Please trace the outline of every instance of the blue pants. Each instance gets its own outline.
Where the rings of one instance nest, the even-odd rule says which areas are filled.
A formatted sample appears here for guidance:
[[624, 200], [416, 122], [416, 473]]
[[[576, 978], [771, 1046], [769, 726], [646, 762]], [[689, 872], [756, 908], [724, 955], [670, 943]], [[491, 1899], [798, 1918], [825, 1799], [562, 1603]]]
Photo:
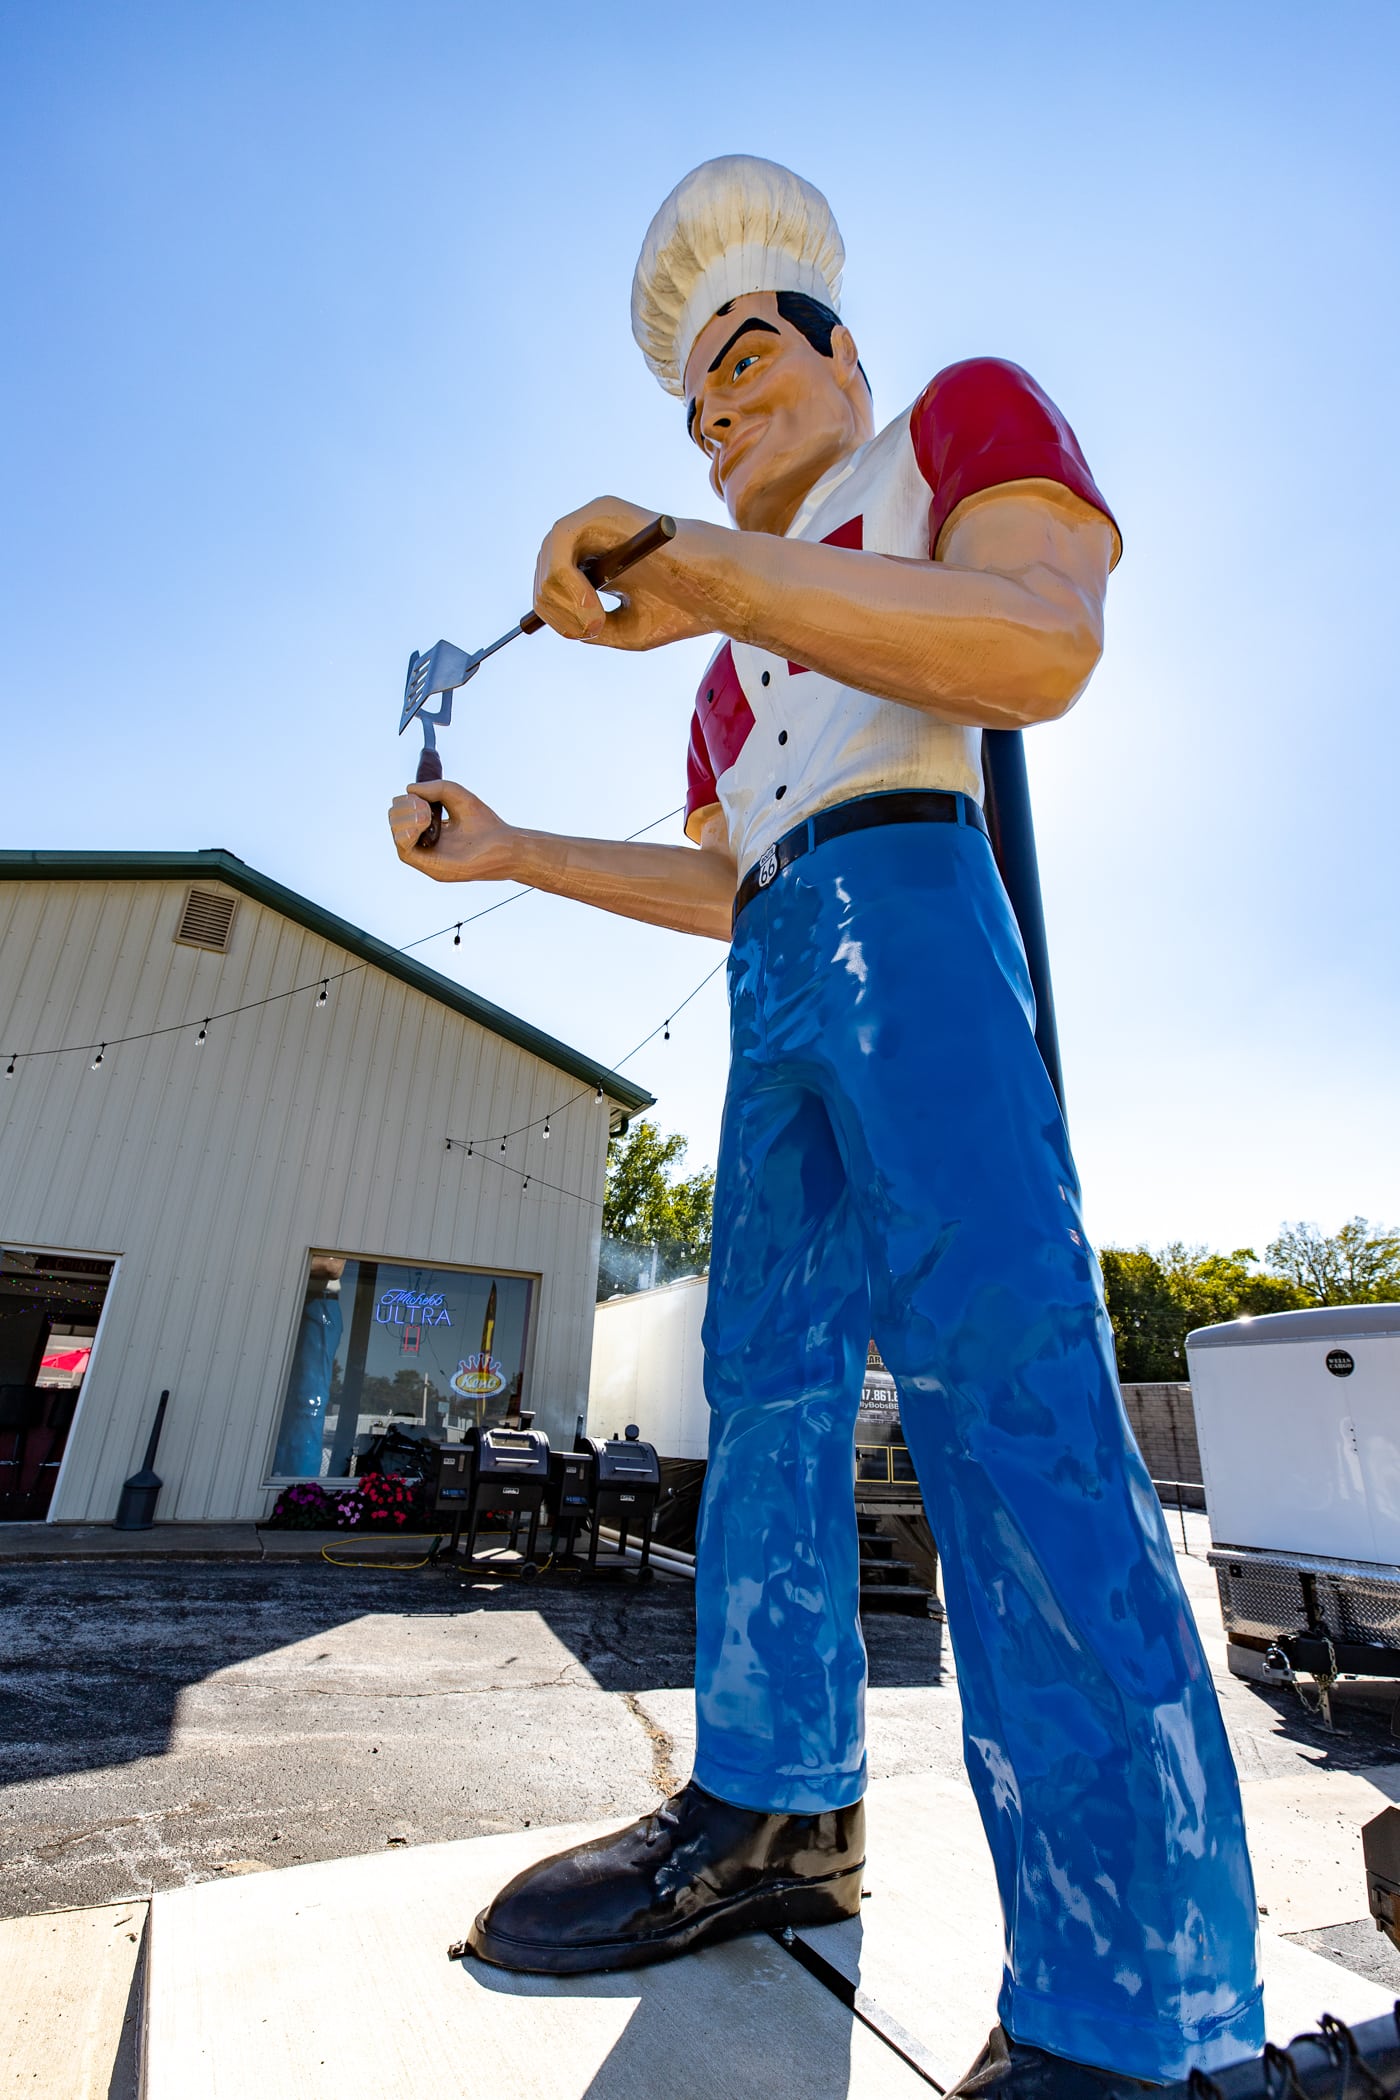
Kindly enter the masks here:
[[[1014, 2038], [1147, 2079], [1172, 2080], [1255, 2052], [1263, 2043], [1255, 1899], [1232, 1756], [1158, 1502], [1124, 1416], [1097, 1264], [1085, 1234], [1064, 1124], [1034, 1042], [1025, 954], [986, 839], [970, 826], [920, 824], [864, 829], [824, 843], [785, 870], [740, 914], [731, 960], [732, 1062], [719, 1157], [705, 1345], [711, 1453], [697, 1554], [697, 1781], [723, 1799], [765, 1810], [811, 1812], [850, 1804], [866, 1784], [852, 1447], [869, 1335], [896, 1379], [903, 1426], [937, 1542], [964, 1717], [965, 1756], [995, 1863], [1008, 1945], [999, 2016]], [[929, 1903], [957, 1905], [958, 1889], [929, 1887]]]

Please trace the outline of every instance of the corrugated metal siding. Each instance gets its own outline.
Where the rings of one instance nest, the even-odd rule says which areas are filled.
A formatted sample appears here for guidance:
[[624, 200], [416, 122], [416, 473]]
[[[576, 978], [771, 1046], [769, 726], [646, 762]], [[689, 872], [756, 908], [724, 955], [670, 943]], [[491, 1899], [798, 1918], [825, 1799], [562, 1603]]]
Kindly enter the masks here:
[[[314, 1245], [395, 1260], [515, 1269], [539, 1276], [527, 1400], [551, 1434], [570, 1436], [587, 1391], [600, 1211], [541, 1187], [542, 1179], [601, 1199], [608, 1113], [578, 1081], [371, 966], [332, 984], [326, 1009], [315, 1008], [317, 983], [354, 959], [267, 908], [242, 898], [225, 957], [174, 944], [184, 882], [33, 882], [0, 887], [0, 1051], [92, 1041], [179, 1023], [177, 1033], [108, 1053], [98, 1074], [82, 1052], [25, 1063], [0, 1086], [0, 1241], [123, 1256], [51, 1513], [55, 1519], [110, 1518], [122, 1479], [138, 1464], [159, 1390], [173, 1392], [159, 1456], [162, 1518], [257, 1517], [303, 1285], [305, 1252]], [[511, 1137], [505, 1159], [533, 1175], [529, 1192], [488, 1160], [445, 1149], [445, 1137], [496, 1138], [583, 1092], [554, 1122], [551, 1137]], [[296, 986], [296, 996], [211, 1026], [206, 1046], [194, 1048], [202, 1016]]]

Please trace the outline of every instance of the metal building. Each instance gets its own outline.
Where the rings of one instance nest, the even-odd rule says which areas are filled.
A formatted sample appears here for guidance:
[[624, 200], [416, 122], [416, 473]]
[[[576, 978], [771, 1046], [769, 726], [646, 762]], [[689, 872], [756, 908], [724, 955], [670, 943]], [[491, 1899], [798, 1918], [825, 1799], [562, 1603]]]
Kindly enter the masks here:
[[652, 1100], [642, 1089], [251, 869], [226, 851], [182, 853], [0, 852], [0, 1517], [110, 1521], [124, 1477], [139, 1465], [160, 1391], [172, 1393], [159, 1453], [164, 1520], [261, 1519], [280, 1481], [347, 1478], [357, 1446], [393, 1416], [449, 1437], [527, 1405], [554, 1437], [569, 1437], [586, 1404], [607, 1135]]

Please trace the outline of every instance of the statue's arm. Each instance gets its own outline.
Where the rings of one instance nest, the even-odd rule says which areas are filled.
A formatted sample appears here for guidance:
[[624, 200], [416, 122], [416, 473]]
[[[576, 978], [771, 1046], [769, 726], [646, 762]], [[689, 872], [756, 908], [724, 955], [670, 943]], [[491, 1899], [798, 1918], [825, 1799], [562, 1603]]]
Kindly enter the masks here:
[[1055, 483], [1021, 484], [1000, 487], [966, 502], [944, 528], [936, 562], [906, 561], [748, 534], [742, 575], [729, 580], [744, 638], [852, 685], [954, 721], [992, 728], [1026, 726], [1062, 715], [1082, 692], [1102, 653], [1104, 596], [1114, 545], [1113, 528], [1103, 514]]
[[995, 728], [1027, 725], [1062, 715], [1083, 690], [1101, 654], [1105, 587], [1115, 547], [1114, 529], [1103, 513], [1058, 483], [1036, 480], [1000, 485], [964, 501], [942, 530], [936, 561], [903, 560], [685, 520], [671, 546], [642, 565], [621, 612], [607, 616], [575, 565], [579, 555], [645, 516], [639, 508], [608, 498], [562, 522], [547, 541], [536, 593], [537, 608], [561, 634], [623, 648], [650, 648], [686, 635], [715, 632], [768, 650], [861, 689], [957, 722]]
[[432, 783], [433, 798], [443, 806], [444, 820], [438, 846], [423, 852], [416, 843], [429, 821], [430, 808], [415, 788], [406, 789], [390, 806], [389, 822], [400, 859], [439, 881], [513, 880], [643, 922], [729, 941], [737, 872], [722, 814], [717, 806], [699, 814], [693, 824], [698, 844], [678, 847], [555, 835], [508, 824], [467, 788], [446, 780]]

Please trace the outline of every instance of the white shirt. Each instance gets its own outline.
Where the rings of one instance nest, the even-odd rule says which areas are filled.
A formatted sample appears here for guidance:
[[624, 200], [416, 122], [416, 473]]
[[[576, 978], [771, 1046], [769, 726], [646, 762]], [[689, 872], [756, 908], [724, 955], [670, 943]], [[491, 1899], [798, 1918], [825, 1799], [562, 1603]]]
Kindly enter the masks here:
[[[720, 804], [741, 874], [777, 839], [814, 812], [861, 795], [909, 787], [955, 790], [982, 800], [981, 730], [946, 723], [912, 706], [874, 696], [748, 644], [724, 641], [700, 682], [692, 723], [686, 825], [690, 833], [703, 810]], [[810, 490], [785, 537], [928, 561], [955, 506], [987, 487], [1019, 479], [1053, 478], [1107, 512], [1068, 425], [1024, 372], [1000, 360], [978, 359], [947, 368], [912, 406]]]

